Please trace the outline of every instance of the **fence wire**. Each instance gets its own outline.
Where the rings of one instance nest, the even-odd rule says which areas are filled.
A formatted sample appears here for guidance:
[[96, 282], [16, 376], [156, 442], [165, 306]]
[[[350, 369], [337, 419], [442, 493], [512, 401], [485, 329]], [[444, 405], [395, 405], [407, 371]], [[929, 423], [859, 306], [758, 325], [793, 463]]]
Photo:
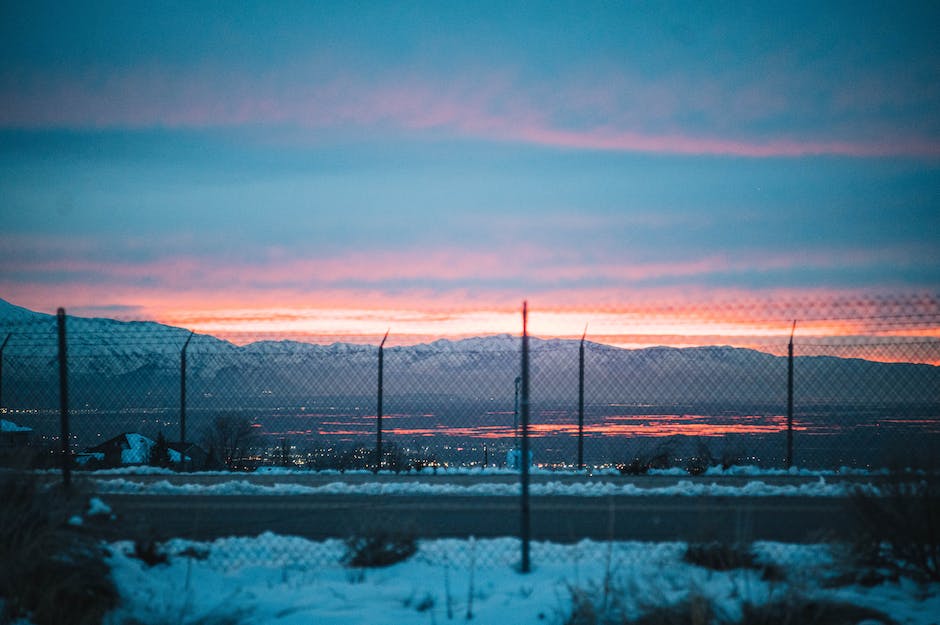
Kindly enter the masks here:
[[[867, 302], [833, 312], [810, 309], [792, 323], [760, 309], [717, 306], [696, 312], [692, 319], [707, 329], [691, 337], [634, 317], [635, 324], [649, 326], [644, 341], [671, 338], [666, 345], [636, 346], [639, 336], [630, 335], [628, 348], [605, 342], [608, 337], [530, 339], [530, 447], [535, 472], [624, 475], [694, 475], [745, 466], [817, 470], [878, 469], [937, 457], [940, 442], [940, 306], [933, 300], [882, 303], [876, 316]], [[239, 344], [149, 322], [126, 322], [68, 317], [69, 463], [77, 472], [148, 466], [182, 472], [271, 472], [441, 474], [457, 471], [484, 474], [507, 485], [520, 467], [520, 336], [504, 335], [380, 348], [377, 344], [319, 344], [268, 340]], [[0, 403], [3, 425], [0, 463], [52, 469], [61, 463], [60, 358], [55, 318], [40, 316], [1, 321]], [[361, 533], [375, 533], [377, 526], [405, 533], [422, 522], [420, 512], [397, 515], [394, 523], [367, 503], [336, 518], [337, 525]], [[727, 334], [727, 320], [746, 321], [750, 331], [739, 336]], [[515, 508], [498, 511], [515, 519]], [[787, 356], [792, 330], [793, 358]]]
[[[150, 324], [94, 324], [92, 320], [69, 318], [68, 363], [73, 452], [81, 467], [110, 467], [127, 463], [111, 456], [97, 461], [93, 449], [126, 433], [193, 446], [186, 470], [249, 470], [270, 466], [323, 470], [375, 469], [378, 401], [378, 346], [348, 344], [320, 345], [267, 341], [239, 346], [197, 333], [187, 347], [184, 379], [181, 360], [189, 331]], [[583, 399], [579, 340], [531, 340], [531, 444], [534, 465], [547, 470], [578, 470], [578, 438], [582, 438], [584, 468], [640, 473], [650, 470], [743, 464], [782, 469], [787, 461], [788, 364], [786, 339], [762, 344], [761, 350], [727, 346], [622, 348], [586, 340], [583, 351]], [[901, 336], [799, 337], [794, 339], [792, 428], [795, 466], [808, 469], [883, 468], [914, 453], [925, 455], [936, 445], [940, 431], [938, 339]], [[511, 467], [519, 441], [516, 384], [520, 368], [520, 339], [511, 335], [385, 348], [383, 356], [382, 470], [403, 471], [434, 467]], [[37, 464], [47, 463], [60, 434], [58, 358], [54, 322], [5, 326], [10, 337], [3, 351], [2, 411], [9, 428], [29, 428], [29, 436], [7, 436], [35, 451]], [[879, 323], [910, 329], [895, 318]], [[927, 321], [916, 317], [915, 328]]]

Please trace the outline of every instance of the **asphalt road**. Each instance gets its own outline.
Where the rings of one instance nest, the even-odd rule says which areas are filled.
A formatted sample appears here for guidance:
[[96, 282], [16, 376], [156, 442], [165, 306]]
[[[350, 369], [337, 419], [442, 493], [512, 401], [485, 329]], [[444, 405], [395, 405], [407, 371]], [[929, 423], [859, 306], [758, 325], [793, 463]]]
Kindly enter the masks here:
[[[183, 537], [202, 540], [234, 535], [256, 535], [265, 531], [313, 538], [341, 537], [378, 528], [407, 532], [423, 538], [518, 536], [520, 524], [519, 497], [451, 496], [294, 495], [288, 496], [112, 495], [102, 496], [118, 519], [97, 522], [114, 539]], [[790, 542], [815, 542], [826, 538], [849, 537], [853, 529], [853, 516], [848, 498], [633, 496], [589, 497], [544, 496], [531, 498], [532, 539], [571, 542], [584, 538], [653, 541], [686, 540], [774, 540]]]

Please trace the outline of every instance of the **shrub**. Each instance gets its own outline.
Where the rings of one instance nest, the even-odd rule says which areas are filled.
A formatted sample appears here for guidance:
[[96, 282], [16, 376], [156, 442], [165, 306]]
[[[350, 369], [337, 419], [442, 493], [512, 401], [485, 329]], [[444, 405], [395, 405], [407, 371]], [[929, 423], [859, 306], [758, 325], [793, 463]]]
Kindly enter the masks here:
[[414, 536], [406, 533], [378, 530], [370, 532], [357, 534], [349, 537], [345, 540], [346, 551], [341, 562], [347, 566], [355, 568], [372, 568], [388, 566], [409, 559], [417, 550], [417, 544]]
[[718, 461], [722, 468], [722, 469], [727, 470], [734, 466], [745, 464], [746, 454], [738, 448], [732, 447], [726, 447], [721, 453]]
[[711, 465], [709, 459], [698, 456], [694, 456], [688, 460], [684, 468], [691, 476], [699, 476], [704, 474]]
[[571, 600], [571, 610], [563, 622], [564, 625], [598, 625], [603, 622], [598, 614], [598, 609], [592, 595], [584, 590], [579, 588], [569, 587], [569, 592]]
[[686, 562], [709, 569], [717, 571], [724, 571], [736, 569], [748, 569], [761, 571], [763, 579], [778, 581], [786, 577], [783, 571], [779, 566], [759, 562], [750, 545], [735, 543], [731, 544], [715, 541], [707, 543], [695, 543], [689, 544], [683, 557]]
[[571, 601], [571, 610], [563, 619], [564, 625], [619, 625], [627, 623], [625, 608], [621, 598], [626, 594], [622, 588], [613, 588], [610, 579], [606, 578], [603, 584], [590, 585], [586, 588], [577, 587], [569, 585], [568, 590]]
[[648, 467], [651, 469], [662, 470], [671, 468], [674, 463], [674, 457], [671, 449], [667, 446], [660, 446], [656, 453], [651, 457], [648, 463]]
[[168, 563], [168, 557], [159, 542], [152, 538], [147, 540], [141, 539], [135, 540], [134, 545], [134, 549], [131, 556], [140, 560], [149, 567]]
[[639, 606], [640, 616], [630, 619], [621, 597], [625, 594], [622, 588], [608, 595], [597, 588], [579, 588], [569, 586], [568, 590], [571, 600], [571, 610], [562, 620], [564, 625], [711, 625], [719, 622], [712, 600], [697, 592], [691, 592], [678, 602], [667, 604], [649, 604]]
[[168, 468], [172, 465], [167, 441], [162, 431], [158, 435], [157, 439], [150, 450], [147, 461], [148, 465], [163, 468]]
[[439, 462], [435, 456], [430, 454], [424, 456], [411, 459], [409, 466], [410, 470], [420, 472], [426, 468], [439, 466]]
[[689, 544], [683, 557], [686, 562], [712, 570], [721, 571], [743, 568], [749, 568], [753, 569], [758, 567], [755, 557], [749, 545], [723, 543], [716, 541], [706, 543], [697, 543]]
[[940, 581], [940, 475], [934, 471], [904, 471], [894, 470], [878, 495], [861, 488], [856, 489], [851, 500], [858, 523], [859, 532], [854, 551], [860, 563], [878, 569], [886, 569], [901, 574], [907, 574], [923, 581]]
[[218, 416], [212, 423], [204, 429], [202, 440], [204, 446], [210, 452], [211, 462], [207, 459], [207, 466], [219, 462], [225, 469], [233, 471], [246, 468], [244, 461], [250, 447], [255, 439], [255, 431], [251, 421], [245, 417], [225, 416]]
[[382, 462], [382, 470], [392, 471], [396, 473], [409, 470], [411, 465], [404, 452], [399, 446], [392, 442], [387, 442], [383, 445]]
[[35, 477], [12, 473], [0, 479], [0, 560], [0, 623], [26, 617], [38, 625], [91, 625], [100, 622], [105, 613], [116, 605], [117, 593], [111, 580], [103, 549], [96, 540], [68, 525], [67, 520], [81, 507], [76, 496], [70, 501], [63, 494], [38, 486]]
[[873, 621], [885, 624], [894, 624], [893, 620], [886, 615], [876, 610], [841, 601], [809, 599], [799, 594], [793, 594], [761, 605], [746, 603], [742, 606], [742, 616], [736, 625], [856, 625], [865, 621]]
[[710, 449], [706, 444], [699, 442], [697, 449], [696, 454], [689, 459], [685, 466], [685, 470], [692, 476], [696, 476], [704, 474], [709, 468], [717, 463], [712, 454]]
[[649, 464], [649, 460], [643, 459], [639, 457], [634, 457], [629, 463], [623, 464], [618, 464], [617, 468], [622, 475], [644, 475], [648, 473], [650, 468]]
[[569, 589], [572, 599], [572, 609], [567, 618], [562, 621], [564, 625], [856, 625], [863, 622], [877, 622], [886, 625], [894, 625], [895, 621], [880, 611], [845, 602], [828, 599], [812, 599], [798, 592], [791, 592], [770, 602], [759, 604], [745, 602], [741, 605], [741, 617], [735, 620], [720, 610], [712, 599], [698, 591], [693, 591], [677, 602], [662, 605], [650, 604], [639, 607], [639, 616], [630, 619], [619, 605], [613, 610], [601, 608], [592, 593], [578, 589]]
[[700, 593], [692, 592], [680, 601], [675, 603], [646, 609], [640, 617], [630, 622], [629, 625], [710, 625], [716, 622], [716, 610], [712, 601]]

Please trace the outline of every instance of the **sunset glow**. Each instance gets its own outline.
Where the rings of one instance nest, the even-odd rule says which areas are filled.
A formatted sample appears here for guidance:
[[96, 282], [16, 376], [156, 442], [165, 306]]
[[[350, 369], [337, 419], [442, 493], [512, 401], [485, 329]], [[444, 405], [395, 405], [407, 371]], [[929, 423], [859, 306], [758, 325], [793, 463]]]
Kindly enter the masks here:
[[541, 338], [580, 339], [621, 347], [733, 345], [784, 355], [794, 320], [796, 353], [940, 364], [940, 163], [938, 5], [928, 3], [731, 8], [691, 2], [672, 4], [421, 5], [314, 3], [283, 7], [249, 1], [238, 6], [39, 2], [3, 5], [0, 29], [0, 299], [36, 311], [166, 323], [244, 344], [259, 340], [376, 343], [389, 330], [389, 346], [520, 332], [520, 303], [531, 303], [530, 333]]
[[[610, 439], [614, 437], [637, 438], [662, 438], [675, 436], [720, 437], [731, 435], [768, 435], [786, 431], [786, 416], [738, 416], [724, 419], [703, 415], [651, 414], [639, 415], [605, 416], [598, 422], [585, 424], [583, 431], [586, 438]], [[447, 424], [446, 416], [426, 415], [430, 424], [426, 427], [402, 427], [395, 424], [396, 415], [384, 415], [389, 421], [386, 431], [389, 435], [410, 439], [450, 437], [455, 439], [500, 440], [511, 439], [517, 434], [510, 423], [457, 426]], [[270, 432], [271, 436], [317, 436], [344, 441], [361, 440], [372, 431], [374, 417], [358, 416], [353, 419], [318, 420], [317, 429]], [[579, 427], [568, 418], [566, 422], [537, 422], [530, 425], [529, 436], [533, 438], [577, 437]], [[808, 426], [795, 422], [793, 430], [799, 432], [808, 431]], [[414, 415], [398, 415], [399, 418], [415, 419]], [[308, 414], [304, 418], [314, 418], [318, 415]], [[544, 419], [543, 414], [536, 419]]]

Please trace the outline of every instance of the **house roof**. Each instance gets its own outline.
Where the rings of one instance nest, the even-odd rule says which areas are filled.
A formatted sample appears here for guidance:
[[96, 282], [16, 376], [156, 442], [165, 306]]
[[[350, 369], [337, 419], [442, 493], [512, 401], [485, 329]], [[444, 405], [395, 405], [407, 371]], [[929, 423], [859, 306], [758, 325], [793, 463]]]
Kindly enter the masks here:
[[[154, 440], [138, 433], [123, 433], [88, 449], [89, 453], [104, 452], [117, 446], [121, 449], [121, 464], [144, 464], [148, 462], [152, 448], [157, 444]], [[168, 444], [168, 451], [171, 463], [181, 463], [182, 454]]]

